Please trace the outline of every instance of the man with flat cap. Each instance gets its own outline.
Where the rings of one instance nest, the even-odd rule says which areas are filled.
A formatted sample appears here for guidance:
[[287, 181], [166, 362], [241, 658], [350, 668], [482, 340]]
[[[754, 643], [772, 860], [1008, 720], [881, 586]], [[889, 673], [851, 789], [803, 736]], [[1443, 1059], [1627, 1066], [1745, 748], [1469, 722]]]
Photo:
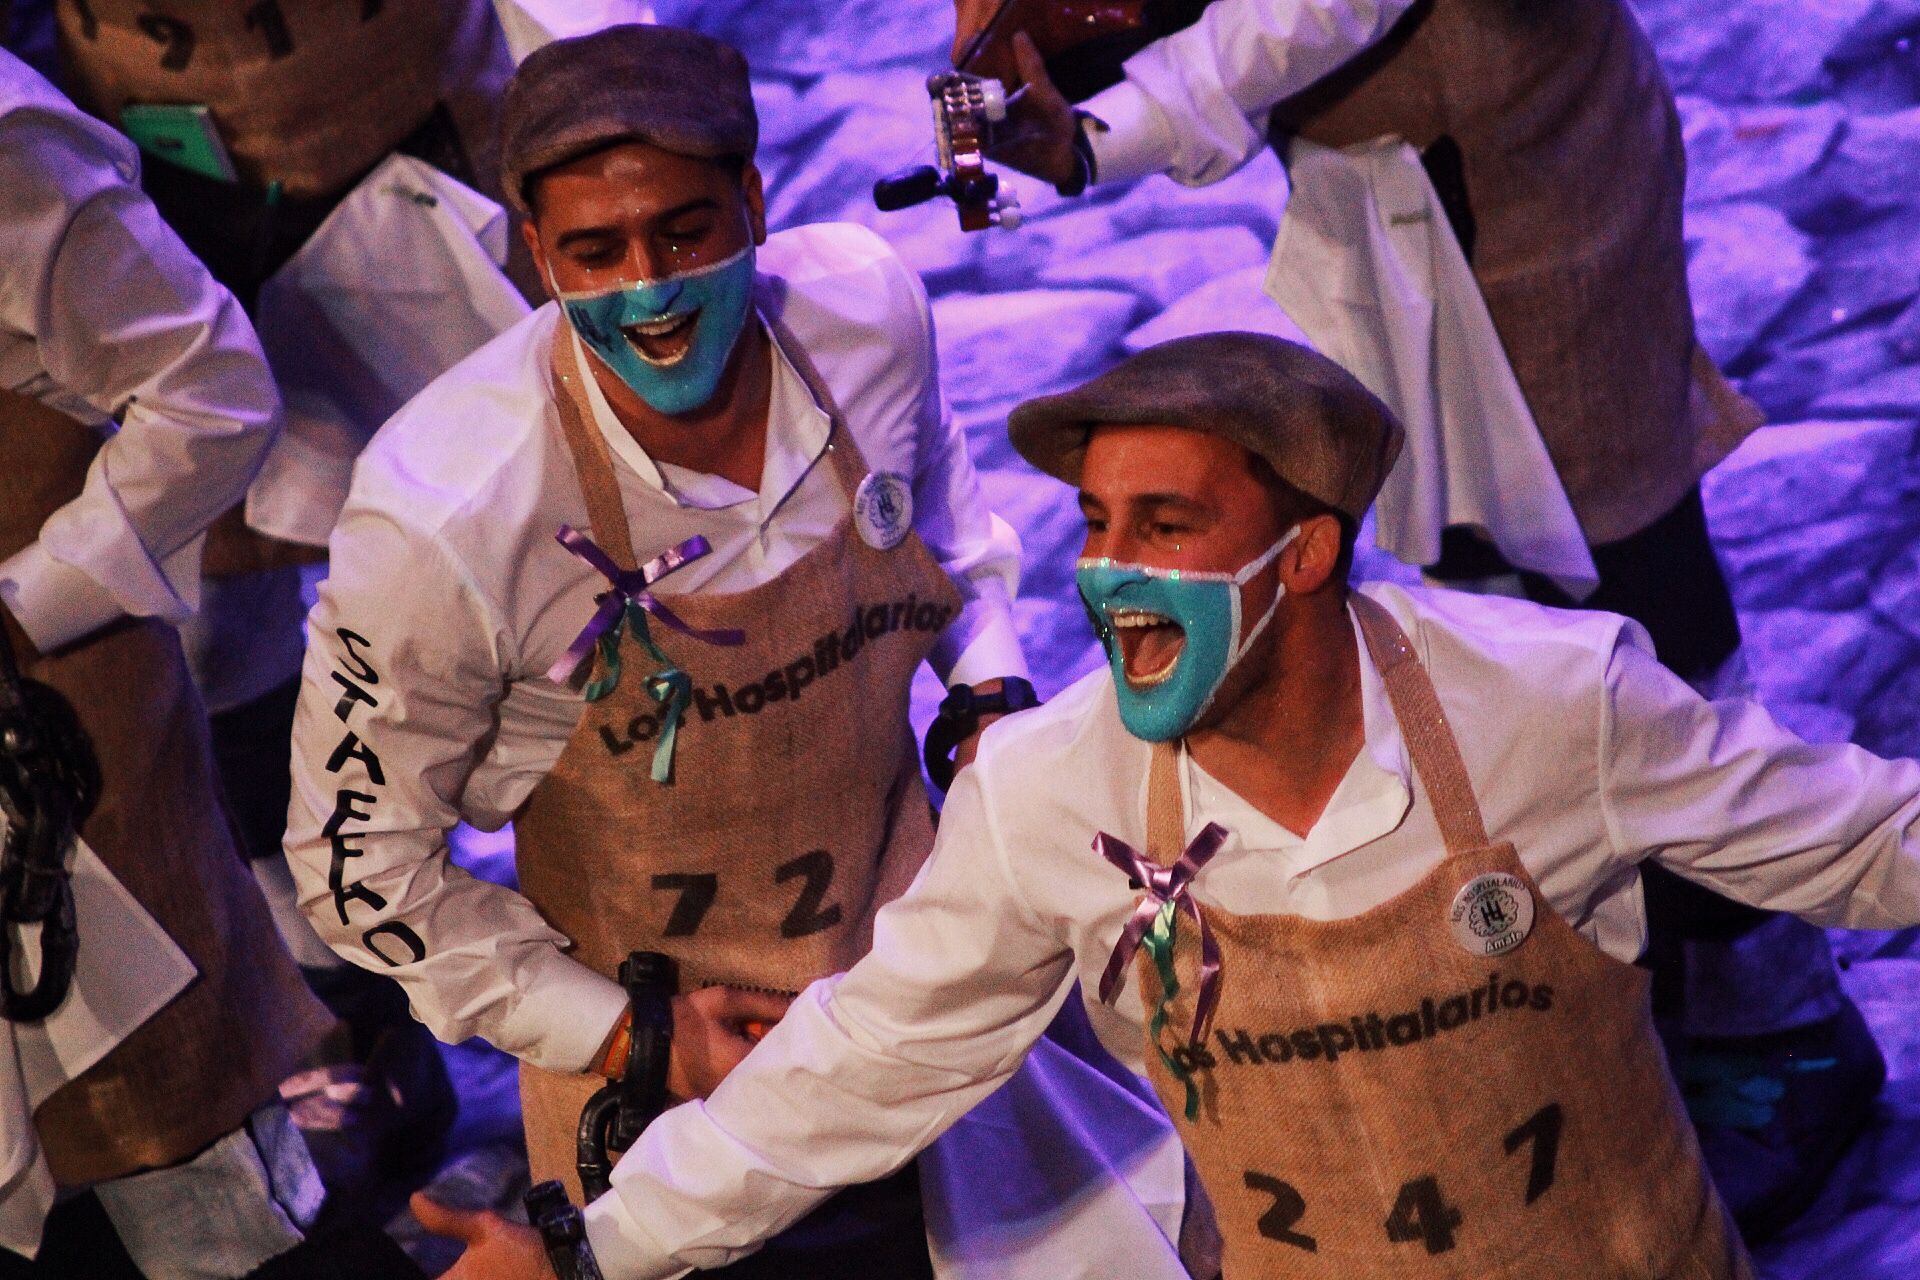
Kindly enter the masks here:
[[[1375, 510], [1380, 546], [1440, 582], [1621, 613], [1645, 625], [1660, 660], [1711, 696], [1750, 690], [1735, 607], [1711, 542], [1699, 479], [1764, 419], [1729, 385], [1696, 341], [1682, 221], [1686, 150], [1672, 92], [1627, 0], [1159, 0], [1145, 7], [1155, 32], [1191, 22], [1102, 71], [1107, 84], [1075, 110], [1052, 84], [1035, 48], [987, 40], [998, 73], [1024, 85], [994, 156], [1068, 188], [1163, 173], [1194, 187], [1223, 180], [1272, 144], [1289, 171], [1285, 210], [1265, 288], [1318, 347], [1386, 399], [1407, 429], [1407, 447]], [[1658, 1002], [1710, 1160], [1749, 1239], [1774, 1234], [1809, 1204], [1869, 1114], [1885, 1070], [1861, 1017], [1842, 991], [1826, 934], [1789, 917], [1756, 913], [1655, 870], [1647, 878]], [[1006, 31], [1045, 6], [957, 0], [957, 57], [990, 20]], [[1087, 70], [1084, 50], [1051, 63], [1067, 83]], [[1758, 1108], [1732, 1098], [1758, 1089], [1778, 1099]]]
[[[909, 683], [922, 661], [984, 700], [1027, 675], [1009, 614], [1020, 552], [1012, 529], [990, 514], [937, 382], [930, 308], [917, 278], [870, 232], [838, 224], [767, 234], [748, 69], [738, 51], [689, 30], [626, 24], [549, 45], [528, 57], [507, 90], [503, 119], [503, 184], [555, 300], [447, 372], [390, 420], [364, 454], [331, 546], [331, 572], [310, 622], [287, 847], [310, 918], [340, 955], [399, 980], [421, 1020], [448, 1042], [478, 1035], [522, 1059], [522, 1101], [534, 1178], [575, 1180], [575, 1135], [585, 1101], [627, 1066], [632, 1012], [616, 970], [632, 950], [665, 952], [679, 968], [667, 1082], [675, 1098], [704, 1097], [808, 982], [847, 969], [869, 946], [874, 912], [913, 880], [933, 842], [908, 715]], [[1179, 1226], [1180, 1158], [1137, 1095], [1053, 1047], [996, 1106], [1019, 1109], [975, 1127], [993, 1154], [969, 1153], [964, 1133], [782, 1246], [790, 1274], [914, 1276], [939, 1275], [1071, 1275], [1056, 1251], [1179, 1275], [1166, 1235]], [[519, 892], [474, 880], [448, 861], [447, 831], [460, 819], [488, 829], [514, 822]], [[1077, 1189], [1070, 1212], [1019, 1189], [1024, 1149], [1044, 1150]]]
[[[1112, 661], [1045, 706], [994, 725], [953, 789], [931, 860], [908, 894], [879, 914], [873, 951], [840, 980], [815, 984], [711, 1098], [656, 1120], [586, 1212], [586, 1229], [607, 1280], [676, 1276], [792, 1219], [837, 1179], [890, 1169], [1008, 1075], [1078, 981], [1095, 1029], [1118, 1057], [1151, 1078], [1217, 1212], [1227, 1276], [1749, 1277], [1753, 1272], [1704, 1168], [1650, 1023], [1639, 874], [1650, 859], [1741, 900], [1853, 927], [1901, 927], [1920, 920], [1920, 764], [1797, 741], [1751, 702], [1707, 703], [1655, 659], [1643, 628], [1614, 614], [1558, 612], [1525, 602], [1346, 582], [1355, 529], [1402, 444], [1393, 417], [1347, 373], [1305, 348], [1266, 336], [1215, 333], [1153, 347], [1078, 390], [1023, 404], [1009, 422], [1014, 443], [1034, 465], [1078, 487], [1088, 530], [1078, 584]], [[453, 1275], [463, 1280], [515, 1274], [527, 1236], [496, 1222]]]

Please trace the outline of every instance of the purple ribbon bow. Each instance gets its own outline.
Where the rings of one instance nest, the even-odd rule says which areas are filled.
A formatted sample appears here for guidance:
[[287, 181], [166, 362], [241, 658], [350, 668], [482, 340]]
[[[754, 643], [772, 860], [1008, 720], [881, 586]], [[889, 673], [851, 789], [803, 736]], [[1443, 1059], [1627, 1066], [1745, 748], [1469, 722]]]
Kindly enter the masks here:
[[1103, 832], [1096, 836], [1093, 847], [1103, 858], [1143, 886], [1145, 890], [1114, 949], [1102, 977], [1099, 992], [1102, 1002], [1112, 1004], [1122, 988], [1128, 966], [1164, 908], [1186, 912], [1198, 927], [1201, 950], [1200, 985], [1189, 1045], [1198, 1047], [1210, 1025], [1218, 1000], [1222, 962], [1217, 942], [1190, 891], [1191, 882], [1225, 842], [1229, 832], [1217, 823], [1209, 823], [1171, 867], [1160, 867], [1123, 842]]
[[590, 621], [548, 674], [556, 683], [566, 683], [592, 651], [601, 636], [617, 625], [630, 605], [640, 608], [674, 630], [709, 644], [734, 647], [744, 642], [744, 633], [737, 629], [700, 630], [685, 623], [647, 589], [665, 576], [710, 552], [710, 544], [703, 536], [695, 536], [669, 549], [636, 570], [623, 570], [586, 535], [564, 524], [555, 536], [561, 545], [610, 581], [610, 589], [597, 595], [598, 608]]

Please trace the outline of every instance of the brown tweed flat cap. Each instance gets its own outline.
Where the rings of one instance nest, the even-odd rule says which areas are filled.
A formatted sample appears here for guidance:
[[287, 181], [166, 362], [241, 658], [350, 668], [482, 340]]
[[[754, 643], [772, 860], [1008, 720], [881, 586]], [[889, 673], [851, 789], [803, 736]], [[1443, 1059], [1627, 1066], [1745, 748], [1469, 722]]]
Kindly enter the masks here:
[[1146, 349], [1079, 388], [1022, 403], [1009, 417], [1009, 434], [1016, 449], [1038, 469], [1077, 486], [1090, 433], [1102, 424], [1160, 424], [1186, 427], [1222, 436], [1267, 459], [1281, 479], [1359, 522], [1373, 501], [1400, 451], [1404, 433], [1390, 411], [1354, 377], [1328, 359], [1299, 344], [1260, 333], [1224, 332], [1183, 337]]
[[699, 33], [670, 26], [622, 24], [548, 44], [526, 57], [507, 87], [502, 113], [501, 159], [503, 188], [510, 205], [527, 216], [527, 182], [539, 172], [623, 140], [645, 142], [679, 154], [705, 158], [736, 156], [751, 159], [758, 143], [758, 125], [745, 57], [729, 45]]

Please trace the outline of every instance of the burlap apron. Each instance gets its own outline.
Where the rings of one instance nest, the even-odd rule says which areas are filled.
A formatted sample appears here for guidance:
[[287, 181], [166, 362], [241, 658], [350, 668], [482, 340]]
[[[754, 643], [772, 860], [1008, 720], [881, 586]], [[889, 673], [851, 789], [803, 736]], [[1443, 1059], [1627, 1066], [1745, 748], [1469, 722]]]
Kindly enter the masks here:
[[[649, 767], [662, 709], [645, 690], [643, 677], [657, 664], [628, 642], [624, 676], [612, 694], [586, 706], [575, 735], [516, 821], [520, 889], [573, 944], [573, 956], [610, 977], [631, 949], [664, 950], [680, 963], [683, 989], [719, 983], [794, 993], [814, 979], [844, 970], [868, 949], [881, 879], [896, 895], [932, 848], [931, 820], [906, 712], [911, 678], [961, 601], [951, 581], [912, 531], [890, 551], [876, 550], [855, 534], [851, 517], [778, 577], [744, 592], [671, 595], [670, 608], [696, 629], [740, 628], [747, 637], [740, 647], [712, 647], [654, 628], [660, 645], [692, 678], [696, 695], [679, 735], [671, 783], [652, 782]], [[585, 412], [571, 342], [563, 325], [555, 344], [556, 400], [587, 503], [593, 539], [625, 569], [637, 564], [607, 445]], [[573, 1139], [582, 1103], [604, 1080], [523, 1067], [520, 1081], [534, 1178], [563, 1177], [577, 1197]], [[868, 472], [857, 445], [801, 346], [775, 326], [780, 345], [834, 421], [825, 457], [850, 502]]]
[[[1510, 842], [1490, 842], [1457, 746], [1429, 681], [1404, 634], [1384, 608], [1357, 594], [1353, 603], [1446, 843], [1446, 861], [1404, 893], [1360, 916], [1330, 922], [1202, 908], [1223, 958], [1220, 1002], [1202, 1052], [1187, 1049], [1199, 972], [1198, 932], [1183, 914], [1174, 927], [1176, 993], [1157, 1041], [1148, 1043], [1149, 1075], [1180, 1131], [1219, 1216], [1227, 1280], [1324, 1275], [1492, 1280], [1587, 1277], [1597, 1280], [1746, 1280], [1752, 1270], [1710, 1183], [1651, 1025], [1646, 974], [1606, 956], [1568, 926], [1539, 894]], [[1461, 888], [1496, 872], [1534, 899], [1532, 930], [1516, 948], [1491, 958], [1467, 952], [1449, 920]], [[1156, 747], [1147, 803], [1150, 857], [1166, 866], [1180, 853], [1183, 824], [1175, 747]], [[1136, 962], [1150, 1011], [1165, 988], [1148, 947]], [[1189, 1079], [1198, 1105], [1189, 1120]]]
[[1272, 129], [1337, 148], [1395, 134], [1422, 151], [1444, 135], [1461, 146], [1467, 197], [1476, 231], [1471, 265], [1508, 358], [1590, 544], [1623, 539], [1672, 509], [1705, 471], [1762, 421], [1758, 409], [1731, 389], [1696, 344], [1681, 228], [1685, 159], [1678, 118], [1656, 56], [1624, 0], [1421, 0], [1383, 41], [1337, 73], [1276, 106]]
[[444, 101], [452, 115], [482, 190], [497, 189], [496, 128], [499, 91], [512, 68], [488, 0], [59, 0], [57, 17], [71, 92], [88, 109], [116, 124], [128, 103], [207, 105], [243, 180], [259, 187], [278, 180], [289, 199], [334, 195], [388, 154]]
[[[35, 1116], [54, 1178], [71, 1186], [176, 1163], [240, 1126], [333, 1024], [285, 951], [254, 880], [241, 860], [213, 773], [204, 714], [172, 629], [154, 620], [126, 620], [57, 653], [28, 661], [26, 674], [57, 688], [72, 702], [98, 753], [104, 776], [103, 798], [82, 833], [113, 873], [186, 953], [200, 974], [184, 992], [88, 1071], [47, 1099]], [[48, 515], [80, 493], [99, 438], [85, 427], [30, 399], [0, 391], [0, 559], [33, 542]], [[81, 946], [112, 949], [115, 940], [91, 936], [80, 920]]]

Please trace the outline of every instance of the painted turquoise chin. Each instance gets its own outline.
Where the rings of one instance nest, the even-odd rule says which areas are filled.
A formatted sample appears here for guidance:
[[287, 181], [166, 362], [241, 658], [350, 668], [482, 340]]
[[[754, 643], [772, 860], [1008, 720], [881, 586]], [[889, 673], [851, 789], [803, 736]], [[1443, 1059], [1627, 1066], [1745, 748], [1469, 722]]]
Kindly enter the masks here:
[[[650, 407], [670, 417], [693, 412], [712, 401], [750, 311], [756, 254], [751, 246], [730, 258], [695, 271], [592, 293], [559, 295], [565, 314], [584, 344]], [[698, 312], [686, 353], [671, 364], [657, 364], [644, 358], [623, 331], [630, 327], [647, 325]]]
[[[1193, 575], [1090, 559], [1077, 567], [1077, 582], [1109, 659], [1120, 715], [1127, 732], [1147, 742], [1169, 741], [1182, 735], [1203, 715], [1231, 667], [1239, 612], [1235, 584], [1223, 575]], [[1153, 685], [1137, 688], [1128, 679], [1114, 619], [1134, 610], [1160, 615], [1178, 624], [1186, 637], [1169, 676]]]

